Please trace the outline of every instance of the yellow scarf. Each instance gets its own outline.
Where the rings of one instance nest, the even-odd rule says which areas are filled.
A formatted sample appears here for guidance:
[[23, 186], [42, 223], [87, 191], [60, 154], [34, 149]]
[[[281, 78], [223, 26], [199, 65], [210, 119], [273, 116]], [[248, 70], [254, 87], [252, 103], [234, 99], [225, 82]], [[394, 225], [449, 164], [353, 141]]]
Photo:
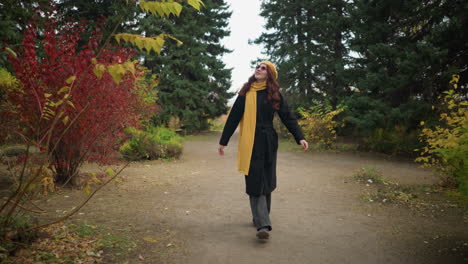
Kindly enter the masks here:
[[240, 132], [238, 148], [238, 171], [245, 175], [248, 175], [252, 153], [254, 141], [255, 131], [256, 126], [257, 106], [257, 91], [266, 89], [266, 82], [253, 82], [249, 90], [246, 94], [245, 107], [243, 117], [240, 123]]

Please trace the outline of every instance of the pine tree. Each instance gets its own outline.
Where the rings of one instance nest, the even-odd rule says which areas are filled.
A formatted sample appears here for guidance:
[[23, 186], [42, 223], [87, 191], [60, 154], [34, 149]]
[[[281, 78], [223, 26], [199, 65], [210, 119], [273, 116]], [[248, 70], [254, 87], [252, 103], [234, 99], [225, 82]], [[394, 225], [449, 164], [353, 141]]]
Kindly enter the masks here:
[[303, 1], [289, 0], [285, 1], [273, 0], [262, 2], [262, 10], [260, 14], [267, 19], [266, 30], [254, 43], [265, 45], [264, 55], [269, 57], [278, 64], [280, 85], [286, 90], [294, 106], [309, 106], [315, 104], [324, 104], [336, 109], [341, 97], [349, 93], [349, 85], [346, 80], [346, 68], [349, 62], [347, 41], [349, 37], [349, 2], [342, 0], [324, 1], [326, 0]]
[[0, 67], [8, 67], [7, 57], [7, 53], [5, 52], [5, 48], [9, 48], [14, 51], [18, 52], [21, 45], [22, 35], [24, 32], [26, 26], [30, 21], [31, 17], [35, 14], [36, 8], [49, 2], [49, 0], [3, 0], [0, 4]]
[[361, 131], [369, 132], [377, 128], [384, 128], [393, 129], [396, 125], [411, 130], [417, 129], [420, 120], [425, 119], [431, 113], [430, 106], [446, 87], [452, 73], [461, 73], [467, 76], [467, 54], [468, 48], [460, 43], [466, 43], [467, 39], [466, 27], [468, 6], [460, 1], [445, 1], [361, 0], [357, 0], [352, 15], [354, 37], [352, 41], [352, 49], [359, 55], [356, 59], [354, 65], [355, 84], [360, 92], [347, 99], [349, 120]]
[[183, 46], [179, 47], [169, 39], [161, 52], [161, 56], [153, 52], [149, 53], [140, 52], [140, 57], [143, 64], [156, 74], [160, 81], [157, 87], [159, 99], [157, 103], [161, 108], [153, 120], [156, 125], [167, 125], [172, 118], [179, 119], [182, 127], [188, 131], [193, 131], [208, 128], [208, 119], [217, 117], [227, 111], [226, 102], [233, 94], [226, 91], [230, 88], [231, 69], [227, 69], [221, 58], [228, 50], [218, 42], [231, 33], [227, 30], [228, 20], [231, 14], [227, 10], [227, 6], [224, 0], [210, 0], [204, 1], [205, 6], [198, 12], [192, 8], [184, 8], [180, 17], [162, 18], [148, 14], [142, 14], [138, 8], [131, 7], [124, 11], [121, 10], [126, 8], [125, 1], [121, 3], [113, 1], [81, 1], [61, 0], [60, 11], [69, 16], [78, 17], [82, 16], [89, 20], [97, 21], [102, 16], [109, 16], [109, 21], [105, 28], [109, 34], [115, 26], [115, 22], [120, 22], [119, 30], [147, 36], [154, 36], [164, 33], [169, 34], [183, 42]]
[[163, 20], [149, 16], [140, 20], [139, 31], [149, 36], [156, 35], [165, 32], [175, 37], [183, 42], [184, 48], [180, 48], [173, 44], [166, 45], [160, 56], [153, 54], [145, 55], [144, 62], [145, 66], [152, 70], [161, 79], [158, 88], [158, 104], [162, 107], [153, 121], [157, 124], [166, 124], [173, 118], [179, 119], [182, 127], [187, 131], [194, 131], [206, 129], [208, 125], [208, 119], [217, 117], [227, 111], [226, 102], [234, 94], [227, 92], [230, 86], [231, 69], [226, 69], [226, 65], [222, 61], [221, 56], [229, 51], [218, 42], [223, 38], [229, 35], [227, 28], [229, 18], [231, 13], [227, 11], [227, 6], [224, 0], [204, 0], [205, 6], [199, 14], [190, 9], [184, 9], [179, 18], [172, 20]]

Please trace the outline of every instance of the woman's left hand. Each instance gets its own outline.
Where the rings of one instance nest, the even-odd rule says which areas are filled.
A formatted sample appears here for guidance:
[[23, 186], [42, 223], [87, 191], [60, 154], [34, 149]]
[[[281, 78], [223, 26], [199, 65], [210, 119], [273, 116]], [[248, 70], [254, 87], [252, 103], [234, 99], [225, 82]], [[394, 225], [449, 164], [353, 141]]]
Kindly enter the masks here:
[[305, 152], [308, 148], [308, 142], [307, 141], [303, 139], [302, 141], [301, 139], [299, 143], [303, 146], [302, 147]]

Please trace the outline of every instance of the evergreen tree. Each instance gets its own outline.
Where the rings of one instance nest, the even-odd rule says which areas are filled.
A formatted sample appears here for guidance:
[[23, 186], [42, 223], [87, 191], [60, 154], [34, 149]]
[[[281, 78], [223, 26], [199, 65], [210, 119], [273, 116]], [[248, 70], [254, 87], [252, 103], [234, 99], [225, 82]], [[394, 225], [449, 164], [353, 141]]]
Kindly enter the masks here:
[[108, 39], [110, 34], [121, 33], [131, 29], [136, 26], [138, 22], [137, 17], [142, 14], [142, 12], [138, 5], [124, 1], [106, 0], [56, 0], [55, 5], [58, 12], [65, 22], [72, 20], [78, 21], [85, 20], [89, 22], [90, 28], [87, 34], [88, 34], [94, 29], [90, 27], [101, 26], [101, 23], [104, 19], [105, 23], [104, 28], [100, 29], [104, 31], [103, 38], [104, 41]]
[[260, 14], [266, 18], [266, 31], [254, 42], [265, 46], [264, 54], [276, 62], [280, 72], [279, 81], [281, 86], [286, 89], [293, 106], [309, 106], [313, 104], [325, 104], [335, 110], [342, 97], [350, 93], [350, 89], [346, 77], [349, 60], [347, 42], [350, 36], [349, 5], [348, 1], [340, 0], [328, 1], [324, 0], [304, 1], [289, 0], [283, 1], [275, 0], [262, 1], [262, 10]]
[[7, 58], [7, 54], [4, 49], [7, 47], [13, 50], [18, 50], [20, 47], [24, 30], [31, 18], [35, 14], [36, 8], [49, 2], [49, 0], [3, 0], [0, 4], [0, 67], [8, 67]]
[[184, 8], [180, 17], [163, 18], [143, 13], [133, 5], [127, 6], [124, 1], [120, 2], [110, 1], [82, 1], [62, 0], [59, 9], [65, 16], [80, 17], [90, 20], [97, 21], [103, 16], [109, 16], [109, 21], [105, 28], [107, 35], [111, 33], [117, 21], [119, 32], [126, 32], [150, 36], [158, 35], [162, 33], [169, 34], [183, 42], [183, 46], [179, 47], [172, 41], [168, 39], [160, 55], [153, 53], [140, 53], [142, 63], [158, 76], [160, 81], [157, 87], [159, 99], [157, 103], [160, 107], [158, 114], [154, 118], [154, 123], [167, 125], [172, 118], [179, 119], [182, 127], [189, 131], [205, 129], [208, 125], [208, 119], [217, 117], [227, 111], [226, 101], [234, 94], [226, 92], [230, 86], [231, 70], [221, 61], [223, 54], [229, 51], [218, 42], [230, 33], [227, 29], [228, 20], [231, 15], [224, 0], [210, 0], [204, 1], [205, 6], [198, 12], [192, 8]]
[[138, 31], [150, 36], [156, 35], [164, 32], [170, 34], [184, 43], [183, 48], [177, 47], [173, 43], [166, 46], [161, 53], [163, 57], [152, 54], [144, 56], [144, 64], [160, 77], [158, 88], [158, 104], [162, 107], [153, 121], [157, 124], [166, 124], [173, 118], [179, 119], [182, 127], [187, 131], [193, 131], [206, 129], [208, 125], [208, 119], [217, 117], [227, 111], [227, 100], [234, 94], [227, 92], [230, 86], [231, 69], [226, 69], [226, 65], [222, 61], [222, 55], [229, 51], [218, 42], [231, 33], [227, 30], [228, 20], [231, 15], [224, 0], [207, 0], [203, 9], [198, 13], [193, 10], [184, 9], [178, 19], [166, 20], [159, 19], [153, 16], [148, 16], [140, 20]]
[[358, 128], [359, 133], [368, 133], [377, 128], [393, 129], [396, 125], [409, 130], [416, 129], [420, 120], [425, 119], [431, 113], [430, 108], [442, 91], [446, 89], [451, 74], [460, 73], [467, 78], [468, 48], [464, 43], [468, 40], [466, 30], [468, 5], [462, 1], [402, 0], [357, 0], [352, 15], [354, 23], [353, 28], [354, 37], [352, 43], [352, 49], [359, 54], [354, 63], [354, 82], [360, 92], [347, 99], [349, 121]]

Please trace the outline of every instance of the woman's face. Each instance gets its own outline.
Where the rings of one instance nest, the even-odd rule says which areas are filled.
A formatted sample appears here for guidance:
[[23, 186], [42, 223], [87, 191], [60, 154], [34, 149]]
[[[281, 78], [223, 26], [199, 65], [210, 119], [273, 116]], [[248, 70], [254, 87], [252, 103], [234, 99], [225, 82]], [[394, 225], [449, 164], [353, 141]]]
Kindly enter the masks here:
[[255, 76], [256, 80], [262, 82], [262, 81], [266, 81], [268, 76], [267, 70], [267, 66], [265, 64], [261, 64], [257, 66], [255, 72]]

